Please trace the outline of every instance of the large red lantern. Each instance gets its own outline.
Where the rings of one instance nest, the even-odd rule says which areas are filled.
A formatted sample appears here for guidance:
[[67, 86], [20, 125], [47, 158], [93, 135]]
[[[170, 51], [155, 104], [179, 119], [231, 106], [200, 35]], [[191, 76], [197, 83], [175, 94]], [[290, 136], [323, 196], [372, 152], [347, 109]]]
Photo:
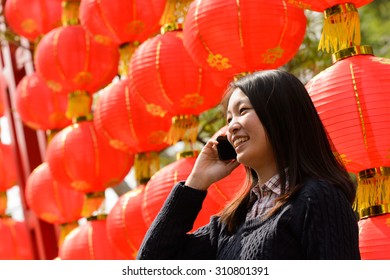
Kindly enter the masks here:
[[390, 84], [390, 59], [375, 57], [372, 53], [372, 48], [365, 46], [357, 46], [339, 52], [334, 55], [335, 61], [333, 65], [313, 78], [306, 86], [332, 141], [336, 152], [349, 171], [357, 174], [358, 182], [357, 196], [355, 206], [361, 217], [366, 217], [374, 214], [387, 213], [388, 209], [382, 206], [390, 203], [390, 159], [389, 155], [390, 145], [390, 96], [389, 92]]
[[66, 117], [66, 113], [68, 102], [67, 94], [57, 94], [47, 86], [44, 80], [35, 72], [29, 75], [24, 76], [17, 86], [15, 93], [16, 105], [16, 109], [22, 120], [29, 127], [36, 130], [59, 130], [71, 124], [71, 120]]
[[9, 217], [0, 216], [0, 260], [33, 260], [33, 254], [32, 247], [26, 223], [17, 221]]
[[55, 135], [47, 147], [46, 160], [50, 167], [53, 177], [58, 181], [65, 184], [69, 184], [72, 188], [85, 193], [104, 191], [107, 188], [120, 183], [128, 173], [133, 163], [133, 158], [132, 154], [114, 148], [101, 136], [96, 131], [92, 121], [84, 121], [72, 125], [65, 128]]
[[359, 245], [361, 257], [364, 260], [390, 260], [390, 214], [384, 214], [363, 219], [359, 221]]
[[34, 60], [38, 74], [43, 77], [50, 89], [56, 92], [69, 92], [68, 118], [76, 118], [89, 115], [92, 103], [90, 95], [94, 93], [110, 83], [118, 72], [117, 69], [119, 58], [119, 53], [115, 44], [108, 42], [103, 43], [95, 41], [91, 34], [84, 29], [81, 25], [71, 25], [69, 26], [59, 27], [46, 34], [41, 40], [37, 47]]
[[81, 225], [73, 230], [68, 234], [59, 250], [59, 258], [62, 260], [120, 260], [125, 258], [110, 242], [107, 235], [106, 224], [106, 215], [102, 215], [98, 216], [94, 216], [88, 219], [86, 223]]
[[150, 113], [161, 116], [167, 112], [174, 116], [172, 130], [168, 136], [167, 143], [173, 144], [179, 140], [186, 140], [193, 143], [197, 135], [197, 131], [198, 125], [197, 118], [199, 114], [217, 105], [221, 100], [226, 84], [222, 83], [218, 84], [213, 74], [204, 70], [195, 64], [184, 47], [182, 38], [183, 34], [181, 30], [175, 30], [158, 35], [146, 41], [139, 46], [135, 52], [130, 62], [130, 75], [136, 92], [142, 96], [147, 104], [147, 109]]
[[107, 235], [112, 244], [128, 259], [135, 259], [140, 246], [148, 228], [143, 219], [141, 206], [142, 204], [144, 185], [140, 185], [135, 189], [128, 192], [120, 196], [118, 200], [108, 215], [107, 220]]
[[7, 195], [6, 191], [10, 188], [17, 184], [17, 167], [14, 153], [12, 145], [0, 143], [0, 215], [5, 214], [7, 206]]
[[31, 41], [35, 41], [51, 30], [61, 25], [62, 5], [61, 7], [62, 0], [7, 0], [5, 3], [5, 16], [7, 23], [12, 29], [15, 32]]
[[283, 0], [270, 1], [260, 0], [237, 1], [233, 0], [195, 0], [190, 6], [184, 24], [184, 46], [195, 62], [206, 69], [219, 72], [227, 75], [231, 78], [238, 74], [264, 69], [272, 69], [280, 67], [292, 59], [299, 49], [304, 37], [306, 28], [306, 19], [303, 10]]
[[34, 169], [27, 179], [25, 191], [26, 202], [34, 213], [41, 219], [49, 223], [56, 224], [64, 224], [74, 222], [83, 217], [81, 216], [84, 200], [84, 194], [69, 187], [61, 184], [54, 180], [47, 162], [44, 162]]

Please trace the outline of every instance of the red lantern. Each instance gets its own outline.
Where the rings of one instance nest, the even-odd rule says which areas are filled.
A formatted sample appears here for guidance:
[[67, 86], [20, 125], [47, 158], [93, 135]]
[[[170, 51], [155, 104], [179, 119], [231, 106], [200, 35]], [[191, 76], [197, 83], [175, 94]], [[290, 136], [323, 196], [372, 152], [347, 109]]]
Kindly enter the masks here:
[[74, 222], [81, 218], [82, 218], [81, 213], [84, 201], [84, 194], [61, 184], [54, 180], [47, 162], [44, 162], [34, 169], [27, 179], [25, 191], [26, 202], [34, 213], [41, 219], [49, 223], [56, 224], [65, 224]]
[[358, 224], [359, 224], [359, 245], [361, 257], [364, 260], [390, 260], [390, 214], [384, 214], [360, 220]]
[[164, 140], [171, 125], [171, 118], [165, 111], [164, 115], [156, 115], [148, 111], [148, 105], [142, 96], [136, 93], [130, 79], [124, 79], [111, 87], [109, 91], [103, 93], [98, 100], [94, 113], [94, 121], [97, 131], [107, 139], [113, 147], [136, 154], [134, 168], [135, 166], [135, 177], [140, 184], [147, 182], [150, 178], [160, 167], [158, 152], [169, 146]]
[[0, 191], [5, 191], [17, 184], [17, 171], [16, 167], [17, 167], [14, 153], [12, 145], [0, 143]]
[[91, 217], [86, 223], [76, 228], [67, 235], [62, 246], [59, 248], [59, 258], [62, 260], [120, 260], [125, 258], [119, 251], [114, 248], [108, 239], [106, 227], [106, 216], [102, 215], [102, 216]]
[[16, 221], [9, 217], [0, 217], [0, 260], [33, 260], [33, 253], [28, 231], [27, 225], [23, 222]]
[[332, 66], [315, 76], [306, 86], [310, 95], [329, 134], [337, 151], [341, 156], [348, 170], [356, 173], [371, 168], [390, 165], [389, 151], [390, 147], [390, 96], [389, 92], [390, 84], [390, 59], [373, 56], [370, 47], [356, 47], [349, 50], [357, 54], [336, 61]]
[[336, 63], [313, 78], [306, 86], [319, 114], [334, 145], [335, 151], [350, 172], [358, 173], [358, 187], [355, 208], [363, 218], [375, 214], [388, 213], [388, 209], [380, 206], [390, 204], [390, 159], [389, 155], [390, 145], [390, 97], [389, 93], [390, 83], [390, 60], [386, 58], [380, 58], [373, 56], [371, 47], [354, 47], [335, 54]]
[[5, 16], [7, 23], [15, 32], [31, 41], [35, 41], [51, 30], [61, 25], [61, 20], [62, 8], [61, 4], [62, 0], [7, 0], [5, 3]]
[[256, 70], [277, 68], [285, 64], [292, 59], [299, 49], [304, 37], [306, 28], [306, 19], [303, 10], [283, 0], [272, 1], [258, 0], [239, 1], [231, 0], [195, 0], [190, 6], [184, 24], [184, 45], [188, 52], [196, 63], [206, 69], [219, 72], [227, 75], [231, 78], [235, 75]]
[[173, 122], [174, 130], [170, 132], [167, 143], [172, 144], [180, 140], [189, 140], [189, 142], [195, 142], [198, 127], [197, 116], [201, 113], [217, 105], [221, 100], [225, 88], [225, 84], [217, 84], [212, 73], [205, 71], [194, 63], [184, 47], [182, 37], [182, 31], [177, 30], [158, 35], [153, 38], [147, 40], [138, 47], [133, 56], [130, 63], [130, 76], [134, 85], [135, 91], [144, 98], [147, 104], [147, 110], [153, 114], [160, 116], [168, 112], [175, 117]]
[[106, 137], [112, 146], [119, 149], [133, 153], [138, 153], [155, 151], [159, 151], [169, 146], [163, 141], [171, 124], [170, 115], [166, 111], [160, 115], [156, 114], [152, 111], [148, 110], [148, 104], [143, 97], [135, 91], [130, 79], [124, 79], [113, 85], [108, 91], [103, 93], [98, 99], [94, 113], [94, 121], [97, 131]]
[[114, 246], [118, 250], [128, 259], [135, 259], [145, 234], [148, 228], [143, 219], [141, 206], [143, 195], [144, 185], [140, 185], [135, 189], [128, 192], [120, 196], [118, 200], [108, 215], [107, 220], [107, 234], [109, 239]]
[[133, 163], [133, 157], [130, 153], [121, 151], [110, 146], [108, 142], [96, 132], [95, 128], [92, 121], [84, 121], [67, 127], [62, 130], [53, 137], [47, 148], [46, 158], [51, 170], [54, 179], [63, 184], [68, 184], [73, 188], [79, 191], [86, 193], [103, 191], [107, 188], [120, 183], [128, 173]]
[[16, 105], [16, 109], [22, 120], [29, 127], [36, 130], [52, 130], [61, 129], [71, 124], [71, 120], [66, 117], [66, 112], [68, 101], [66, 94], [56, 94], [53, 90], [49, 89], [44, 80], [35, 72], [24, 77], [18, 84], [15, 93]]
[[117, 73], [117, 67], [119, 59], [119, 53], [115, 44], [109, 43], [102, 43], [95, 41], [91, 35], [80, 25], [72, 25], [54, 29], [45, 35], [41, 40], [37, 47], [34, 60], [38, 74], [42, 76], [49, 88], [56, 92], [63, 92], [72, 93], [69, 95], [68, 118], [74, 118], [89, 115], [92, 101], [90, 95], [110, 83]]

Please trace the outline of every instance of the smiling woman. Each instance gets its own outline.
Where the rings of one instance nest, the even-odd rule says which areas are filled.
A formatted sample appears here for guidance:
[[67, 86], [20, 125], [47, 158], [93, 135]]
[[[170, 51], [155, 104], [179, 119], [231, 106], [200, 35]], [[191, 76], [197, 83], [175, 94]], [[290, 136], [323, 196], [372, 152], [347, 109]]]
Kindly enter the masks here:
[[[252, 73], [229, 85], [225, 101], [226, 114], [228, 126], [226, 134], [229, 141], [234, 147], [237, 154], [237, 159], [225, 161], [219, 159], [217, 151], [218, 140], [214, 139], [209, 140], [198, 157], [190, 174], [185, 181], [178, 182], [146, 235], [138, 255], [138, 259], [360, 259], [357, 221], [351, 205], [355, 197], [355, 189], [347, 171], [341, 163], [333, 154], [324, 128], [313, 104], [304, 86], [295, 76], [281, 70], [270, 70]], [[239, 193], [225, 208], [221, 214], [212, 217], [209, 224], [192, 233], [189, 233], [206, 197], [209, 186], [230, 174], [240, 164], [245, 166], [247, 177]]]

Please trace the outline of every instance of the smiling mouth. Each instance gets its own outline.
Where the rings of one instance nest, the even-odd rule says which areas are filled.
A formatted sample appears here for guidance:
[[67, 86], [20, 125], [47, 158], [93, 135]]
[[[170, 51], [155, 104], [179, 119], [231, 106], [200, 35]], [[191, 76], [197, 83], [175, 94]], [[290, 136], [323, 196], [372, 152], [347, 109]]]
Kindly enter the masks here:
[[241, 137], [239, 138], [235, 140], [234, 139], [233, 146], [236, 148], [241, 144], [245, 142], [250, 138], [248, 137]]

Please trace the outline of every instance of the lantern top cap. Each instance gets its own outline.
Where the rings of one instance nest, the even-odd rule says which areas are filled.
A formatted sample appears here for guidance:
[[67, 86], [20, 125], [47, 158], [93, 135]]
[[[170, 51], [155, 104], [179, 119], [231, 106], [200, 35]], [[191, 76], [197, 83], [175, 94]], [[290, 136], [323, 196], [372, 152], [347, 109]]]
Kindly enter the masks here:
[[327, 18], [337, 14], [352, 12], [357, 12], [357, 9], [355, 5], [351, 3], [345, 3], [341, 4], [338, 4], [329, 8], [324, 11], [324, 17]]
[[347, 48], [341, 50], [337, 52], [332, 55], [332, 62], [334, 63], [345, 58], [357, 55], [374, 55], [373, 50], [371, 46], [355, 46]]
[[371, 178], [379, 176], [390, 176], [390, 167], [375, 167], [377, 168], [372, 168], [361, 171], [358, 174], [358, 180], [370, 179]]

